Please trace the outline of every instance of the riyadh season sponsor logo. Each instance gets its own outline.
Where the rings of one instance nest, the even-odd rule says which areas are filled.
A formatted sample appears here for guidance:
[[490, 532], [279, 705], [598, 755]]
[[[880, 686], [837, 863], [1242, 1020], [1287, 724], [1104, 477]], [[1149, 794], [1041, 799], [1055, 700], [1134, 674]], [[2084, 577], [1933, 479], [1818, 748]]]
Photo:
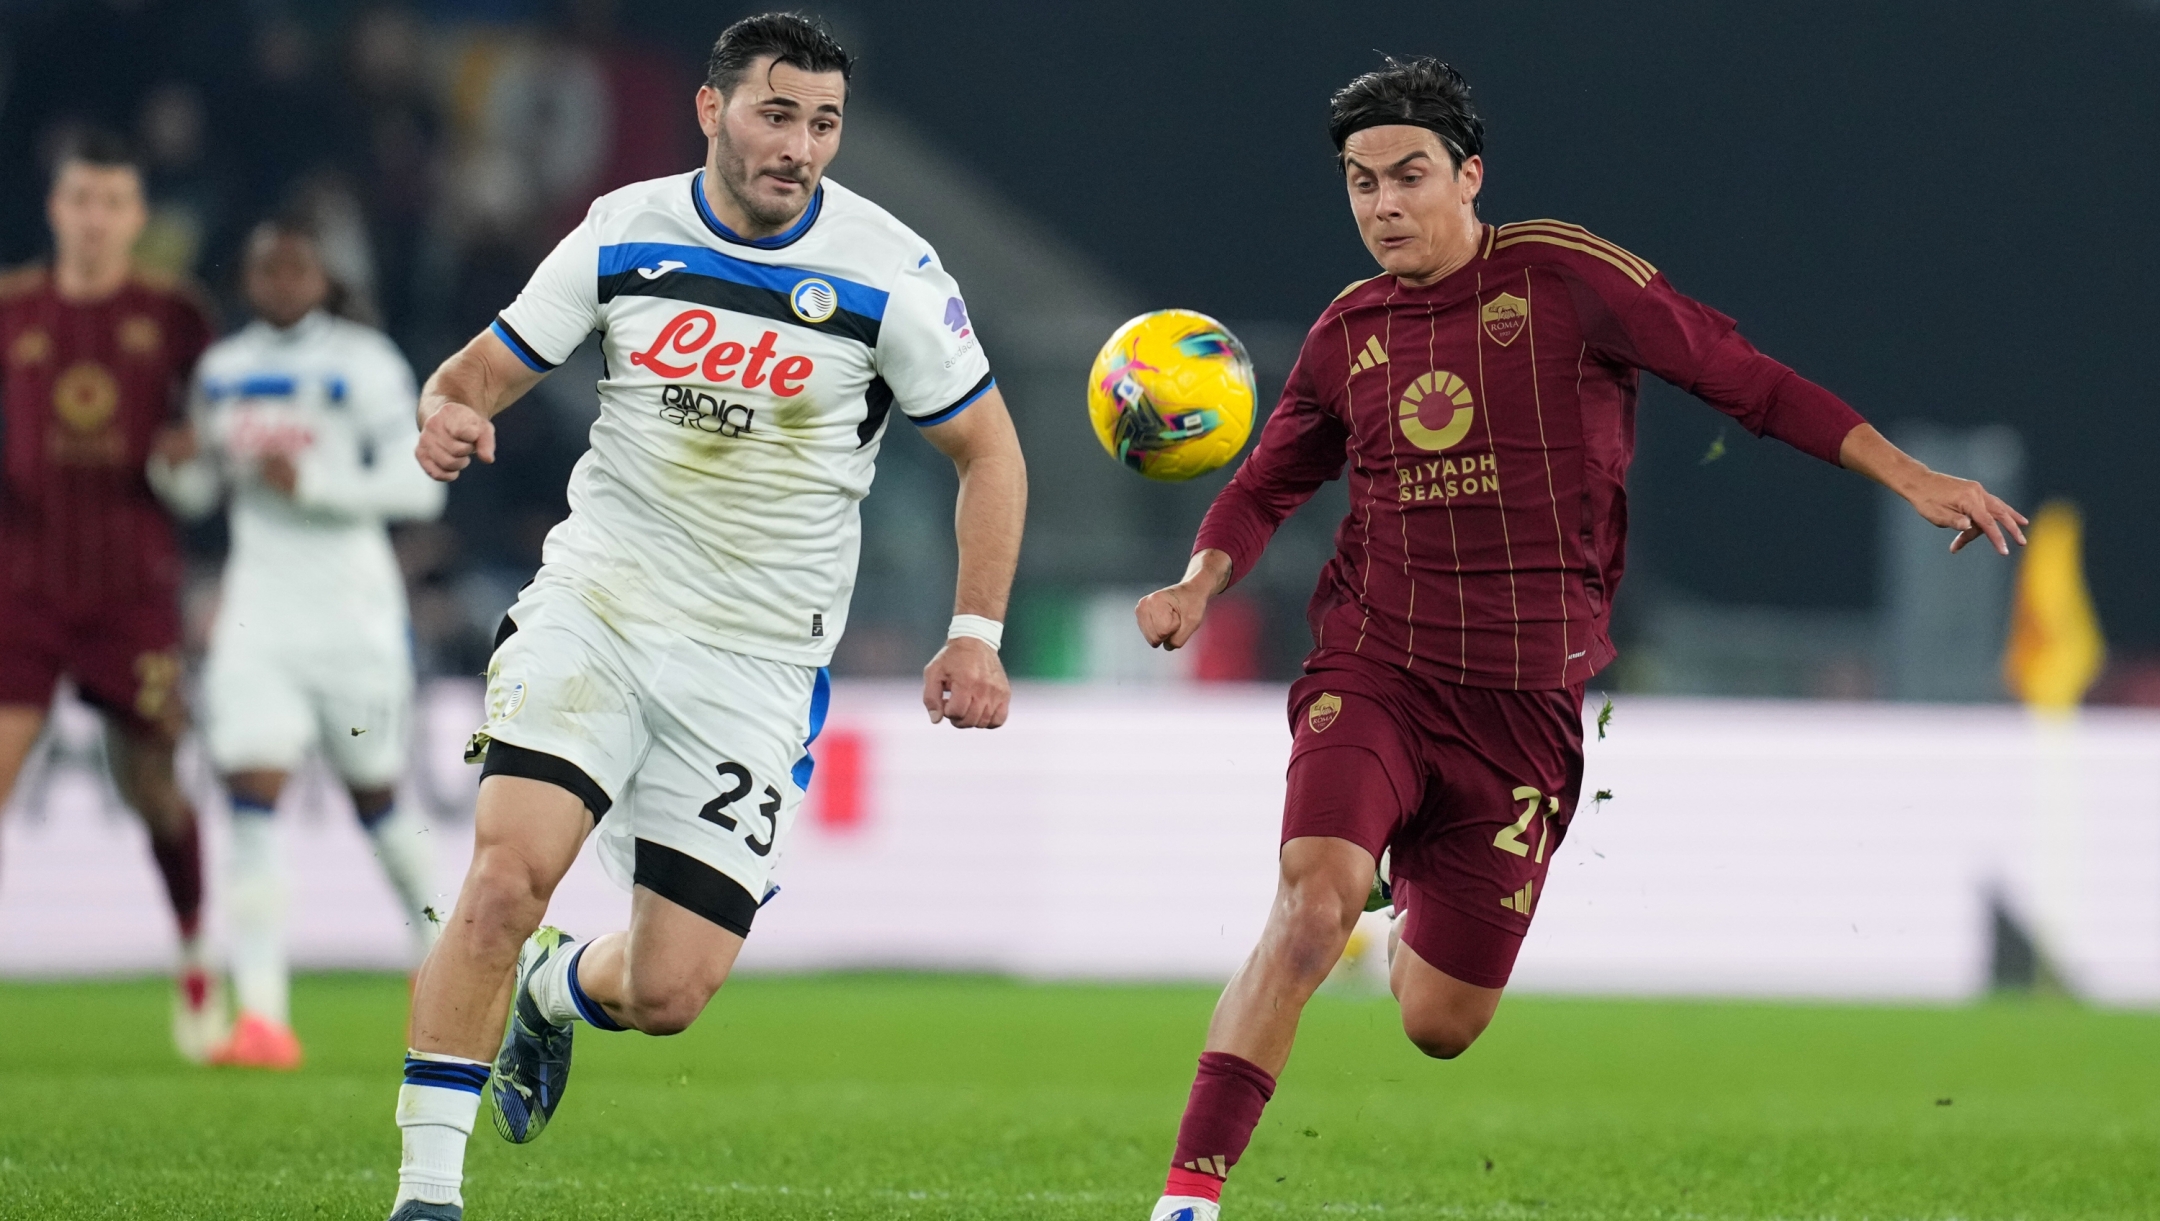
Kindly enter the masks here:
[[690, 308], [670, 319], [645, 351], [632, 353], [629, 362], [667, 380], [686, 379], [693, 375], [715, 386], [735, 385], [750, 390], [764, 388], [777, 398], [798, 396], [813, 373], [816, 364], [809, 356], [781, 353], [777, 347], [779, 334], [767, 329], [753, 344], [719, 338], [718, 320], [712, 311]]

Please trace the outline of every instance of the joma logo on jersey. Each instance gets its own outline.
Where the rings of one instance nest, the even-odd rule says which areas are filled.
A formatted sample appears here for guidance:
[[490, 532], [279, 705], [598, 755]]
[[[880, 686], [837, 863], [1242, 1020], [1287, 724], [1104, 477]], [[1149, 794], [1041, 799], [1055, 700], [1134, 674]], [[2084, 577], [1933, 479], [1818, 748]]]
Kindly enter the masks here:
[[728, 437], [738, 437], [752, 430], [755, 411], [743, 404], [731, 403], [683, 384], [672, 384], [662, 388], [661, 418], [676, 426]]
[[[719, 341], [717, 316], [705, 309], [690, 309], [675, 316], [661, 330], [649, 348], [630, 357], [631, 363], [667, 379], [683, 379], [697, 373], [704, 381], [717, 385], [732, 381], [749, 390], [767, 386], [775, 397], [787, 398], [799, 394], [814, 370], [814, 360], [802, 355], [780, 355], [777, 350], [778, 332], [766, 330], [753, 346], [732, 340]], [[673, 363], [676, 357], [687, 358], [687, 363]]]

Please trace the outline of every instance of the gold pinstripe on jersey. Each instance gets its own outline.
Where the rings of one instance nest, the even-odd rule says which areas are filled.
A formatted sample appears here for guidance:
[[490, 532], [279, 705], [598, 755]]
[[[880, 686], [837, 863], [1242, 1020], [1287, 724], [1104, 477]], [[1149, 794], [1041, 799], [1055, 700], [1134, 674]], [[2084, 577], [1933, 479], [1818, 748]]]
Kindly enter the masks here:
[[1495, 252], [1516, 245], [1533, 242], [1573, 249], [1602, 259], [1620, 270], [1639, 286], [1645, 286], [1657, 273], [1656, 268], [1638, 256], [1577, 226], [1551, 220], [1534, 220], [1501, 226], [1492, 247]]

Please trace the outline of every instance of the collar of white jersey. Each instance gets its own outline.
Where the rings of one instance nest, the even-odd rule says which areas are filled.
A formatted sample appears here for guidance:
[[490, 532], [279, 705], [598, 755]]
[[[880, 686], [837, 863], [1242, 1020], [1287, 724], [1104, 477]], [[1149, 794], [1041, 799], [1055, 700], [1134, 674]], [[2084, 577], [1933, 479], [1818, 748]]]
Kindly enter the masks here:
[[785, 231], [767, 238], [745, 238], [717, 218], [711, 209], [703, 191], [705, 171], [701, 169], [693, 175], [690, 185], [694, 208], [701, 220], [710, 231], [723, 240], [733, 244], [768, 250], [783, 248], [795, 243], [808, 232], [820, 215], [826, 190], [821, 182], [801, 217]]
[[271, 337], [282, 343], [289, 343], [303, 341], [311, 338], [330, 324], [332, 316], [325, 308], [317, 307], [301, 317], [289, 327], [279, 328], [265, 319], [257, 318], [254, 323]]

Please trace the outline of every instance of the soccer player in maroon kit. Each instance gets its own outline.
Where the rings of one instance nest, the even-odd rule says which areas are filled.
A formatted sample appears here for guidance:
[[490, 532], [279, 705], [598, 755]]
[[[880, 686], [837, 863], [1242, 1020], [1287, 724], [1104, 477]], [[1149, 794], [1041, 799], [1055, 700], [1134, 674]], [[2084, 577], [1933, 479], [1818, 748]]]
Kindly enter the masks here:
[[147, 218], [138, 168], [115, 139], [92, 133], [63, 153], [47, 200], [55, 258], [0, 278], [0, 586], [0, 802], [4, 802], [43, 726], [55, 685], [64, 673], [104, 715], [114, 781], [125, 800], [142, 817], [179, 926], [183, 951], [173, 1031], [182, 1053], [201, 1060], [219, 1038], [222, 1017], [199, 943], [202, 873], [196, 815], [175, 781], [173, 753], [183, 722], [178, 594], [182, 567], [173, 526], [148, 487], [144, 467], [153, 447], [181, 415], [185, 379], [214, 333], [202, 307], [183, 289], [149, 283], [133, 272], [130, 251]]
[[1487, 226], [1474, 210], [1482, 178], [1482, 129], [1461, 76], [1444, 63], [1389, 61], [1336, 94], [1329, 123], [1362, 239], [1385, 273], [1347, 288], [1316, 322], [1256, 447], [1207, 513], [1185, 579], [1140, 601], [1136, 618], [1150, 644], [1179, 648], [1199, 629], [1210, 598], [1250, 571], [1278, 524], [1348, 464], [1352, 504], [1308, 612], [1316, 643], [1288, 700], [1292, 734], [1277, 895], [1260, 942], [1224, 992], [1209, 1029], [1155, 1221], [1215, 1221], [1226, 1175], [1244, 1150], [1288, 1058], [1303, 1005], [1340, 957], [1387, 850], [1394, 906], [1390, 981], [1409, 1040], [1433, 1058], [1460, 1055], [1492, 1020], [1583, 782], [1583, 684], [1616, 655], [1607, 628], [1621, 571], [1639, 370], [1686, 389], [1750, 429], [1877, 480], [1954, 536], [1952, 551], [1984, 535], [2004, 556], [2026, 519], [1976, 483], [1933, 472], [1898, 450], [1841, 400], [1751, 347], [1727, 317], [1682, 295], [1645, 260], [1576, 226], [1546, 220]]

